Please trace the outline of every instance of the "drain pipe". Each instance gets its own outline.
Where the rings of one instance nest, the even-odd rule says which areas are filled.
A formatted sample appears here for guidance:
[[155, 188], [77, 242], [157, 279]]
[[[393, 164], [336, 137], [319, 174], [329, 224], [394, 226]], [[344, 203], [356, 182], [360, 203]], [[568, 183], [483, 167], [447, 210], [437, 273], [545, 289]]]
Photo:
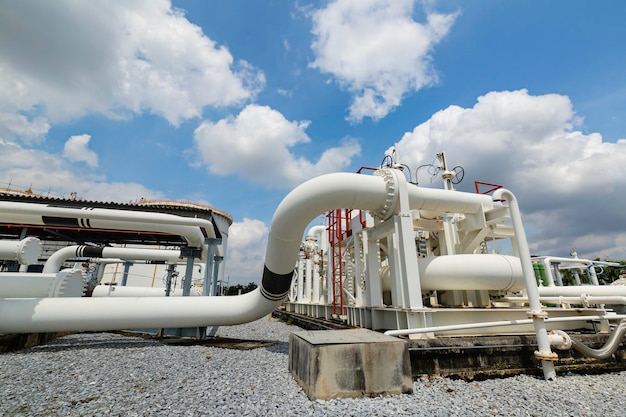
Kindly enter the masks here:
[[547, 380], [556, 380], [556, 374], [554, 361], [558, 359], [557, 354], [551, 351], [550, 343], [544, 320], [549, 316], [543, 309], [540, 299], [526, 236], [522, 221], [518, 202], [515, 196], [511, 191], [502, 188], [495, 191], [492, 197], [494, 202], [507, 200], [516, 243], [524, 277], [529, 304], [530, 309], [527, 314], [533, 320], [538, 346], [538, 350], [534, 353], [536, 358], [541, 361], [544, 377]]
[[574, 339], [571, 339], [572, 347], [579, 352], [587, 356], [597, 359], [606, 359], [613, 355], [613, 354], [619, 347], [623, 338], [626, 333], [626, 320], [622, 320], [612, 333], [603, 347], [598, 349], [593, 349]]
[[52, 254], [45, 263], [42, 272], [47, 273], [58, 272], [65, 261], [72, 258], [116, 258], [124, 261], [141, 260], [164, 261], [176, 262], [182, 259], [181, 251], [177, 250], [150, 249], [136, 248], [102, 247], [96, 247], [81, 245], [73, 245], [61, 249]]

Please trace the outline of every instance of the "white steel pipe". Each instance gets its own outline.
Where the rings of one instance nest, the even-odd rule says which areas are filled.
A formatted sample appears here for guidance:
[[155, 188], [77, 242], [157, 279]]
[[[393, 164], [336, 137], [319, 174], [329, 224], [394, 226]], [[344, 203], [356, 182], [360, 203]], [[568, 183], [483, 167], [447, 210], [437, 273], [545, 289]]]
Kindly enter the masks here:
[[[593, 296], [585, 294], [579, 296], [540, 296], [540, 300], [542, 303], [563, 304], [571, 304], [594, 305], [600, 304], [619, 305], [626, 305], [626, 296]], [[528, 297], [505, 297], [501, 299], [510, 302], [528, 302]]]
[[[521, 319], [517, 320], [509, 320], [486, 322], [467, 323], [461, 324], [438, 326], [418, 328], [409, 329], [391, 330], [384, 332], [385, 335], [396, 336], [429, 333], [440, 333], [453, 331], [474, 329], [483, 328], [498, 327], [533, 324], [533, 319]], [[550, 318], [545, 319], [545, 322], [552, 323], [578, 321], [605, 320], [621, 320], [626, 319], [626, 315], [620, 315], [612, 314], [610, 315], [580, 316], [574, 316]]]
[[204, 236], [200, 228], [204, 229], [209, 237], [215, 238], [215, 235], [212, 222], [204, 219], [185, 217], [170, 214], [125, 210], [104, 209], [87, 207], [79, 208], [72, 208], [41, 204], [12, 202], [0, 202], [0, 222], [5, 222], [35, 225], [109, 229], [159, 232], [177, 235], [186, 239], [190, 247], [199, 248], [204, 247]]
[[513, 193], [506, 189], [500, 188], [493, 193], [492, 197], [494, 201], [500, 202], [505, 199], [508, 203], [508, 207], [515, 236], [515, 243], [516, 243], [526, 286], [526, 294], [529, 299], [529, 306], [530, 310], [528, 313], [532, 318], [538, 345], [538, 350], [534, 355], [541, 360], [545, 380], [556, 380], [556, 373], [553, 361], [555, 360], [557, 355], [552, 352], [544, 320], [548, 316], [543, 310], [541, 304], [527, 240], [521, 217], [519, 206], [517, 199]]
[[599, 296], [626, 296], [626, 286], [614, 285], [603, 285], [599, 286], [591, 285], [584, 285], [580, 286], [547, 287], [538, 287], [539, 296], [546, 297], [570, 296], [579, 297], [584, 295]]
[[[84, 284], [81, 271], [69, 269], [58, 273], [0, 273], [0, 298], [35, 298], [58, 297], [82, 297], [84, 289]], [[7, 315], [0, 315], [3, 319], [8, 320], [12, 315], [8, 312]]]
[[[143, 287], [129, 286], [105, 285], [98, 285], [93, 289], [92, 297], [164, 297], [166, 289], [164, 288]], [[172, 297], [183, 297], [183, 289], [177, 288], [178, 289], [171, 290], [169, 296]], [[198, 296], [198, 294], [191, 292], [189, 296]]]
[[79, 245], [74, 245], [60, 249], [51, 255], [44, 265], [42, 272], [47, 273], [58, 272], [65, 261], [72, 258], [115, 258], [126, 261], [139, 260], [149, 260], [156, 261], [175, 262], [179, 261], [182, 257], [180, 250], [149, 249], [143, 248], [98, 247]]
[[16, 261], [22, 265], [30, 265], [36, 262], [41, 254], [42, 248], [40, 240], [35, 237], [27, 237], [21, 240], [0, 240], [0, 259], [5, 260]]

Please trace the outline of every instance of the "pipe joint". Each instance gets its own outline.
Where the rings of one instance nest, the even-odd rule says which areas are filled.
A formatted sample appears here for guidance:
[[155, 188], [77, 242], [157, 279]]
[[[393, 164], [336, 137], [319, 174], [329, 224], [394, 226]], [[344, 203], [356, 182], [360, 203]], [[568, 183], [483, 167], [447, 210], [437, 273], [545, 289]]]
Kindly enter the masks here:
[[379, 169], [373, 174], [376, 176], [380, 176], [385, 181], [386, 195], [386, 199], [384, 204], [380, 209], [370, 212], [373, 216], [383, 221], [389, 219], [393, 214], [398, 201], [398, 193], [399, 185], [397, 176], [389, 169]]

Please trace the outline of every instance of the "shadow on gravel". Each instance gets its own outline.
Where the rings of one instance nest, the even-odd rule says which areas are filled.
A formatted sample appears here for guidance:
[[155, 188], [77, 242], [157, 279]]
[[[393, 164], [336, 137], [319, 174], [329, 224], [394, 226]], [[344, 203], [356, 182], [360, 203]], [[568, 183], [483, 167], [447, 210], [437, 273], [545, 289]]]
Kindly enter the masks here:
[[82, 337], [76, 337], [66, 336], [62, 339], [58, 339], [45, 345], [41, 345], [15, 352], [17, 354], [26, 354], [36, 352], [53, 352], [79, 350], [104, 349], [128, 349], [149, 347], [158, 345], [158, 342], [144, 339], [130, 338], [120, 338], [104, 340], [93, 339], [89, 339]]
[[51, 341], [44, 345], [40, 345], [15, 352], [17, 354], [25, 354], [37, 352], [50, 352], [105, 349], [132, 349], [150, 347], [162, 345], [181, 346], [203, 346], [239, 350], [251, 350], [265, 347], [269, 352], [288, 354], [288, 342], [281, 342], [269, 340], [253, 340], [222, 337], [218, 336], [204, 339], [177, 337], [156, 337], [152, 335], [134, 333], [130, 334], [124, 333], [95, 333], [91, 334], [81, 333], [83, 334], [69, 335]]

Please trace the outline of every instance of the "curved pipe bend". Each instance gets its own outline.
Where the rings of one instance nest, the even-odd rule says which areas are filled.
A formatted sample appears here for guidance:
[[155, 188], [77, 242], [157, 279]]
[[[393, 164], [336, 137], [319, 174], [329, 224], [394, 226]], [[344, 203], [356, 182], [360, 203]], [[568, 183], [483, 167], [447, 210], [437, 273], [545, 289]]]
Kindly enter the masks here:
[[597, 359], [608, 359], [619, 347], [623, 338], [626, 333], [626, 320], [622, 320], [610, 336], [604, 346], [598, 349], [593, 349], [578, 341], [571, 339], [572, 347], [579, 352], [587, 356]]
[[137, 248], [96, 247], [81, 245], [73, 245], [61, 249], [53, 253], [45, 263], [42, 272], [47, 273], [54, 273], [58, 272], [65, 261], [72, 258], [99, 258], [118, 259], [126, 261], [139, 260], [166, 261], [170, 261], [174, 262], [182, 258], [180, 250], [153, 249]]

